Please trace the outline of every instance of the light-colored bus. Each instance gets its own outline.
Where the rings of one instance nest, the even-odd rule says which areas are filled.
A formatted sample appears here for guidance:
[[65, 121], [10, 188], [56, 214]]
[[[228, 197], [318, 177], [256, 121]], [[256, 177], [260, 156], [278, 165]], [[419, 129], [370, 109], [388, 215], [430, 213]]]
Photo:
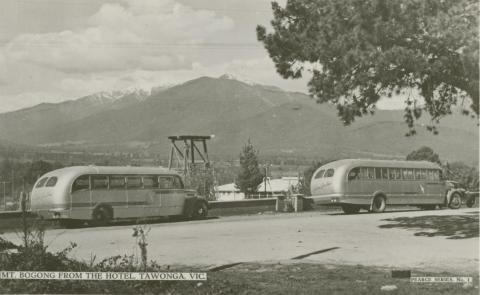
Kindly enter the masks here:
[[207, 217], [208, 203], [204, 199], [196, 196], [194, 191], [186, 190], [180, 176], [175, 172], [164, 168], [150, 167], [111, 167], [89, 166], [76, 166], [54, 170], [40, 177], [34, 185], [31, 195], [31, 210], [46, 219], [56, 219], [68, 226], [74, 224], [87, 221], [99, 225], [104, 225], [115, 219], [130, 218], [141, 218], [165, 216], [181, 216], [199, 218]]
[[340, 206], [345, 213], [357, 213], [361, 208], [374, 212], [383, 212], [387, 205], [408, 205], [417, 206], [423, 209], [434, 209], [438, 206], [448, 206], [457, 210], [461, 205], [461, 194], [449, 188], [442, 178], [442, 169], [432, 162], [420, 161], [375, 160], [359, 159], [345, 159], [329, 163], [317, 169], [311, 178], [311, 189], [312, 199], [314, 204]]

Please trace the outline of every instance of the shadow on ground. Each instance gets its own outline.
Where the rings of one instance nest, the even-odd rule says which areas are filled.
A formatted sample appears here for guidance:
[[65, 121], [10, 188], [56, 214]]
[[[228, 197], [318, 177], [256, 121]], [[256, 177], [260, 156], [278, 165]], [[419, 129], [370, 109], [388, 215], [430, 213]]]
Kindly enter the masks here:
[[413, 235], [418, 236], [432, 237], [437, 236], [444, 236], [450, 239], [463, 239], [479, 237], [479, 214], [474, 215], [447, 215], [443, 216], [437, 215], [410, 217], [402, 217], [387, 219], [383, 219], [383, 221], [394, 222], [389, 224], [380, 225], [379, 228], [399, 228], [415, 230], [418, 231]]

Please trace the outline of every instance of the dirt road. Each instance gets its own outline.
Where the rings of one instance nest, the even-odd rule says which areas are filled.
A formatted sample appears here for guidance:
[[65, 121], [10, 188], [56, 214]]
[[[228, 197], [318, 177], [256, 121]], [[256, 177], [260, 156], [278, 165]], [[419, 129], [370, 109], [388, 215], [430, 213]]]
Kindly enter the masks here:
[[[473, 209], [393, 212], [380, 214], [369, 214], [345, 215], [337, 213], [313, 211], [300, 213], [226, 217], [201, 221], [160, 223], [148, 225], [151, 229], [148, 235], [148, 258], [162, 264], [201, 265], [205, 267], [240, 262], [300, 259], [304, 261], [332, 264], [356, 264], [436, 271], [448, 271], [460, 274], [477, 273], [479, 264], [478, 208]], [[73, 241], [79, 245], [71, 254], [75, 258], [89, 261], [94, 254], [97, 262], [103, 258], [115, 255], [132, 254], [138, 255], [138, 248], [132, 235], [132, 225], [116, 226], [67, 230], [59, 229], [47, 231], [45, 239], [51, 250], [61, 250]], [[19, 238], [11, 233], [6, 236], [14, 240]]]

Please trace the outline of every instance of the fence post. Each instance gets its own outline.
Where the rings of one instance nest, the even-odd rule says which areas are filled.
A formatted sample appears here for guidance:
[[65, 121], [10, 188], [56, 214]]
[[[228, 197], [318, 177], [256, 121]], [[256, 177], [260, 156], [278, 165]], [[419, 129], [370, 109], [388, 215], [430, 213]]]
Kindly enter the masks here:
[[303, 211], [303, 199], [304, 201], [303, 195], [297, 194], [295, 195], [294, 196], [294, 210], [295, 212], [299, 212]]

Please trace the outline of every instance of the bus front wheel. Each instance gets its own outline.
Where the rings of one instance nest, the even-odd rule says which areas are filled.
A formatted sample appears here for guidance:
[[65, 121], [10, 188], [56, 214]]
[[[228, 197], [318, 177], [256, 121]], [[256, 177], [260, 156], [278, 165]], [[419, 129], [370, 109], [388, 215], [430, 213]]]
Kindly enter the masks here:
[[384, 197], [379, 195], [374, 197], [371, 206], [371, 212], [378, 213], [384, 212], [384, 211], [386, 207], [386, 202]]
[[461, 207], [462, 201], [460, 193], [456, 192], [452, 194], [449, 204], [449, 208], [454, 209], [459, 209]]
[[207, 202], [197, 201], [194, 208], [193, 215], [193, 219], [203, 219], [207, 218], [208, 212], [208, 207], [206, 203]]
[[343, 210], [345, 214], [354, 214], [359, 212], [360, 211], [360, 207], [359, 206], [351, 205], [344, 205], [342, 206], [342, 210]]

